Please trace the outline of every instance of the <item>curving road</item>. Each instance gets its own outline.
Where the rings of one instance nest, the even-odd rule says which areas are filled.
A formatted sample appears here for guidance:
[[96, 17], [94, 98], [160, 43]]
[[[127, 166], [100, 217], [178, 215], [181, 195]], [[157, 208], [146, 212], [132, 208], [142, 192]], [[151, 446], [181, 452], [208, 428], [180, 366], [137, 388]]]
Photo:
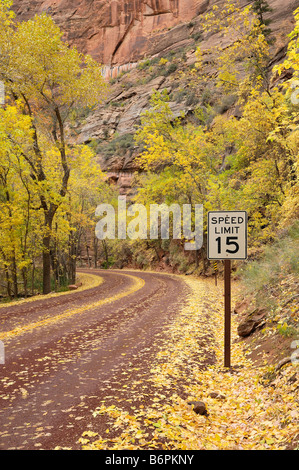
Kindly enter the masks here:
[[0, 308], [0, 338], [5, 346], [5, 364], [0, 366], [0, 449], [5, 450], [53, 449], [57, 446], [74, 449], [79, 448], [78, 439], [89, 426], [92, 411], [113, 391], [113, 384], [129, 387], [130, 383], [123, 372], [133, 364], [137, 370], [143, 369], [145, 373], [155, 352], [154, 344], [166, 325], [177, 312], [188, 291], [186, 284], [180, 278], [162, 274], [137, 272], [85, 270], [91, 274], [101, 276], [103, 282], [97, 287], [60, 296], [37, 300]]

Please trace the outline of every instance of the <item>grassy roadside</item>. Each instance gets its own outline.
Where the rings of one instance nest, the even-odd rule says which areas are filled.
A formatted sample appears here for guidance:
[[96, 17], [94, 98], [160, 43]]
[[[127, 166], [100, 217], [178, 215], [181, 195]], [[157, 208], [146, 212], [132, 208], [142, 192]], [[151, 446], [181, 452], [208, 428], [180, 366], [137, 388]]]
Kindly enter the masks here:
[[[298, 366], [291, 363], [282, 368], [269, 383], [269, 365], [256, 364], [250, 357], [250, 347], [240, 340], [237, 333], [237, 318], [233, 315], [232, 334], [232, 368], [229, 372], [223, 368], [223, 301], [222, 282], [216, 287], [212, 280], [201, 280], [190, 278], [186, 280], [192, 292], [180, 313], [169, 326], [166, 334], [158, 340], [155, 346], [157, 352], [148, 377], [134, 381], [129, 380], [131, 370], [127, 370], [129, 389], [126, 393], [126, 397], [118, 400], [117, 407], [108, 399], [94, 411], [92, 424], [79, 441], [83, 449], [114, 449], [167, 449], [194, 450], [211, 449], [278, 450], [297, 447], [296, 438], [298, 431]], [[191, 400], [204, 402], [208, 412], [208, 416], [197, 415], [188, 403]], [[97, 420], [104, 420], [108, 423], [105, 436], [100, 436], [92, 430], [92, 426], [96, 427]], [[143, 398], [147, 405], [128, 406], [129, 403], [141, 403], [142, 388], [138, 386], [142, 380], [148, 383], [147, 393]], [[233, 293], [236, 301], [239, 295], [237, 284]], [[139, 401], [135, 400], [138, 389]]]

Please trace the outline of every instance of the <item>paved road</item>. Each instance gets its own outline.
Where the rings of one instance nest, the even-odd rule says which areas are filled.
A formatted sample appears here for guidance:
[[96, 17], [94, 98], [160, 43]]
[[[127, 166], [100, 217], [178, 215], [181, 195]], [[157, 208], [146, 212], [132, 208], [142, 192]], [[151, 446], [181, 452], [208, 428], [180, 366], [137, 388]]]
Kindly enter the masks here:
[[0, 366], [0, 449], [5, 450], [53, 449], [57, 446], [75, 449], [81, 446], [76, 442], [89, 425], [93, 411], [107, 395], [113, 393], [113, 387], [122, 384], [130, 385], [129, 379], [123, 372], [134, 364], [137, 370], [148, 368], [154, 351], [154, 343], [166, 324], [177, 312], [187, 293], [187, 286], [177, 277], [152, 273], [90, 270], [90, 274], [100, 275], [104, 279], [100, 286], [83, 291], [6, 307], [0, 309], [0, 338], [5, 346], [5, 364]]

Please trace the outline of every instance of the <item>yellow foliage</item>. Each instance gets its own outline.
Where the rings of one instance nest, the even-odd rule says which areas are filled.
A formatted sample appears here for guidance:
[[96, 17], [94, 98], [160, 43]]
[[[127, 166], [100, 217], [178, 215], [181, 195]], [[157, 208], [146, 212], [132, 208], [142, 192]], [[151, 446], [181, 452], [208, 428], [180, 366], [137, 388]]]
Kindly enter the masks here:
[[[28, 263], [42, 254], [44, 265], [44, 293], [50, 292], [50, 251], [69, 250], [70, 237], [79, 221], [85, 226], [92, 225], [92, 216], [97, 203], [95, 198], [104, 187], [103, 176], [93, 161], [91, 150], [84, 146], [70, 145], [68, 122], [78, 108], [93, 107], [106, 96], [107, 86], [102, 76], [100, 65], [89, 56], [85, 56], [62, 40], [63, 34], [51, 17], [44, 14], [23, 22], [15, 22], [10, 1], [0, 0], [0, 79], [5, 85], [7, 105], [0, 112], [0, 204], [3, 208], [2, 233], [0, 243], [0, 261], [6, 272], [8, 289], [11, 273], [17, 295], [17, 275], [20, 270], [25, 280]], [[88, 193], [88, 202], [84, 207], [83, 199]], [[78, 219], [72, 220], [72, 211]]]
[[[117, 406], [112, 404], [109, 396], [93, 411], [94, 422], [105, 419], [113, 431], [114, 438], [105, 435], [81, 442], [83, 450], [120, 450], [124, 449], [141, 450], [282, 450], [295, 438], [298, 431], [298, 413], [296, 407], [296, 398], [298, 394], [295, 383], [288, 380], [296, 371], [296, 365], [290, 365], [276, 380], [276, 388], [264, 386], [264, 378], [270, 370], [267, 365], [257, 368], [244, 353], [242, 343], [237, 340], [237, 325], [233, 318], [232, 331], [232, 371], [225, 370], [223, 366], [223, 307], [221, 286], [216, 287], [210, 280], [196, 280], [190, 278], [186, 280], [190, 290], [190, 294], [186, 303], [180, 312], [167, 328], [167, 334], [161, 333], [155, 344], [156, 352], [150, 372], [138, 371], [132, 366], [123, 372], [130, 382], [130, 388], [124, 396], [120, 387], [114, 385], [113, 400], [117, 400]], [[209, 413], [207, 417], [195, 414], [188, 402], [197, 400], [204, 401]], [[197, 326], [205, 325], [204, 329]]]

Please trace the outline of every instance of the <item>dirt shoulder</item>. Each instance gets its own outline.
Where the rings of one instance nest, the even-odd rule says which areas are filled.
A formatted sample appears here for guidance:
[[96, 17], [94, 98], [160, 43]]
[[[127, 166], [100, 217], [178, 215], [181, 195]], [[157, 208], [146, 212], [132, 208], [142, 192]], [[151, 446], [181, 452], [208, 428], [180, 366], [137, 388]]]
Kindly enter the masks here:
[[[65, 305], [62, 297], [45, 302], [44, 308], [58, 320], [46, 325], [37, 324], [41, 314], [39, 302], [28, 302], [28, 317], [23, 315], [24, 304], [13, 311], [10, 326], [15, 328], [20, 319], [26, 327], [29, 318], [35, 322], [37, 328], [27, 329], [9, 337], [8, 351], [11, 356], [3, 372], [1, 381], [2, 415], [3, 430], [0, 435], [1, 448], [128, 450], [279, 450], [298, 448], [298, 365], [290, 362], [275, 370], [278, 358], [284, 355], [287, 342], [278, 343], [275, 335], [265, 338], [262, 327], [244, 340], [238, 334], [240, 315], [232, 314], [232, 369], [223, 368], [223, 284], [220, 279], [217, 286], [211, 279], [128, 271], [129, 276], [115, 276], [110, 272], [106, 281], [98, 289], [70, 295], [69, 300], [78, 298], [81, 311], [74, 311], [75, 303], [64, 317]], [[133, 292], [134, 283], [130, 275], [146, 280], [144, 287]], [[239, 285], [233, 282], [233, 306], [239, 297]], [[202, 414], [196, 412], [192, 402], [201, 402], [206, 412]], [[115, 292], [116, 297], [109, 305], [101, 302]], [[124, 292], [130, 292], [130, 296], [122, 297]], [[0, 314], [9, 315], [4, 308]], [[87, 305], [90, 315], [85, 313]]]
[[[232, 367], [229, 371], [223, 367], [223, 287], [220, 281], [216, 287], [212, 279], [201, 280], [189, 277], [183, 277], [190, 290], [190, 294], [182, 306], [180, 313], [176, 315], [155, 344], [156, 350], [150, 369], [145, 375], [136, 371], [133, 378], [131, 369], [124, 371], [127, 378], [126, 393], [115, 387], [113, 396], [99, 403], [93, 413], [93, 419], [81, 438], [80, 443], [83, 449], [118, 449], [225, 450], [282, 450], [297, 447], [298, 419], [298, 368], [292, 363], [287, 364], [273, 376], [273, 366], [255, 361], [247, 341], [241, 341], [237, 332], [238, 324], [237, 316], [233, 314], [232, 335]], [[204, 403], [207, 413], [203, 415], [196, 413], [190, 403], [195, 401]], [[97, 422], [105, 422], [106, 430], [101, 434], [96, 431]], [[238, 297], [238, 285], [234, 290], [234, 302]]]

